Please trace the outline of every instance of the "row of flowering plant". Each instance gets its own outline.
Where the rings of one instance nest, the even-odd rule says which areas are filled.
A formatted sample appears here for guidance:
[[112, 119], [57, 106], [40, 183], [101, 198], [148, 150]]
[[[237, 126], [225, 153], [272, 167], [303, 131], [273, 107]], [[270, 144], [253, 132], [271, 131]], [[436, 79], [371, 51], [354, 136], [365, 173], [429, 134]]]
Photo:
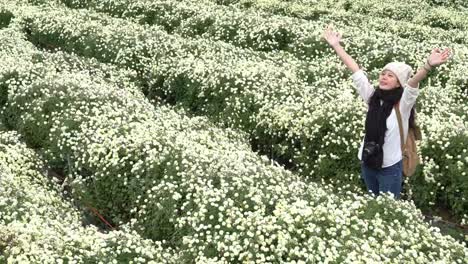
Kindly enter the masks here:
[[52, 180], [45, 173], [46, 166], [35, 152], [20, 141], [20, 136], [14, 132], [0, 131], [0, 263], [57, 263], [57, 261], [79, 263], [96, 263], [100, 262], [113, 263], [149, 263], [174, 263], [175, 253], [161, 247], [161, 243], [142, 238], [133, 230], [123, 227], [118, 231], [103, 232], [94, 226], [86, 224], [83, 220], [83, 216], [61, 192], [58, 182]]
[[[10, 29], [1, 31], [1, 87], [9, 95], [3, 98], [3, 116], [6, 127], [17, 130], [27, 143], [40, 151], [47, 162], [67, 172], [63, 185], [70, 187], [72, 197], [79, 203], [89, 203], [115, 223], [138, 231], [141, 236], [160, 242], [162, 252], [178, 252], [171, 256], [178, 262], [198, 262], [203, 263], [309, 261], [362, 262], [411, 261], [423, 263], [436, 261], [464, 263], [468, 255], [467, 249], [452, 238], [441, 235], [437, 229], [422, 221], [422, 216], [412, 203], [396, 201], [384, 195], [376, 199], [351, 193], [333, 194], [332, 189], [303, 181], [300, 177], [265, 161], [250, 149], [242, 134], [233, 130], [216, 128], [204, 117], [191, 118], [166, 106], [153, 106], [132, 83], [132, 71], [126, 73], [90, 60], [59, 52], [52, 54], [40, 51], [17, 32], [21, 27], [13, 22]], [[134, 245], [134, 250], [143, 256], [151, 251]]]
[[339, 9], [343, 14], [352, 15], [360, 14], [370, 17], [382, 17], [397, 21], [401, 20], [415, 24], [427, 26], [449, 30], [453, 29], [466, 30], [468, 25], [463, 17], [467, 14], [468, 10], [461, 8], [461, 9], [444, 6], [435, 6], [424, 1], [408, 0], [399, 0], [391, 2], [386, 2], [371, 0], [363, 0], [359, 1], [345, 0], [334, 1], [326, 0], [299, 0], [287, 1], [275, 0], [271, 1], [253, 0], [229, 0], [225, 1], [211, 0], [206, 0], [226, 5], [234, 5], [243, 8], [251, 8], [263, 10], [276, 14], [313, 19], [325, 14], [334, 14], [333, 9]]
[[[313, 5], [314, 10], [318, 8], [324, 12], [312, 20], [309, 16], [297, 18], [279, 15], [273, 11], [266, 10], [262, 11], [263, 1], [260, 7], [241, 10], [233, 6], [216, 5], [213, 1], [199, 1], [185, 0], [181, 2], [171, 0], [149, 1], [142, 0], [136, 1], [124, 1], [108, 0], [104, 1], [64, 0], [57, 0], [57, 2], [46, 1], [47, 5], [56, 4], [76, 8], [86, 8], [116, 16], [134, 20], [140, 23], [163, 26], [166, 31], [188, 37], [200, 37], [225, 41], [237, 46], [264, 51], [286, 51], [302, 59], [312, 58], [327, 54], [328, 48], [320, 39], [324, 24], [332, 21], [343, 30], [348, 38], [360, 37], [362, 31], [355, 26], [365, 24], [369, 43], [378, 51], [392, 50], [399, 41], [408, 40], [419, 42], [436, 40], [440, 42], [462, 44], [467, 42], [465, 30], [446, 30], [399, 20], [394, 20], [377, 16], [371, 19], [366, 15], [345, 12], [341, 9], [329, 6], [324, 7], [317, 3]], [[354, 54], [364, 53], [363, 47], [351, 47], [347, 48]], [[290, 2], [279, 2], [283, 5], [290, 5]], [[298, 8], [305, 8], [302, 3]], [[386, 41], [376, 41], [379, 39], [386, 39]]]
[[[36, 45], [52, 44], [73, 52], [136, 69], [146, 84], [145, 91], [149, 97], [160, 97], [183, 106], [195, 113], [207, 115], [213, 120], [231, 127], [240, 127], [250, 134], [254, 147], [310, 177], [332, 183], [346, 189], [358, 190], [360, 186], [357, 163], [343, 162], [354, 159], [360, 136], [356, 131], [361, 131], [365, 109], [352, 92], [351, 83], [343, 81], [342, 70], [332, 72], [336, 64], [322, 58], [315, 60], [319, 66], [305, 70], [301, 62], [288, 57], [280, 63], [266, 53], [246, 51], [218, 42], [207, 40], [190, 40], [165, 33], [158, 28], [135, 24], [129, 21], [106, 17], [86, 10], [77, 11], [62, 9], [54, 14], [52, 10], [30, 9], [25, 21], [30, 38]], [[457, 53], [460, 58], [433, 78], [433, 83], [426, 86], [435, 88], [422, 91], [420, 100], [424, 102], [421, 117], [421, 124], [426, 133], [431, 133], [433, 124], [445, 124], [437, 127], [453, 131], [443, 140], [462, 142], [466, 141], [466, 120], [463, 116], [467, 105], [462, 103], [466, 97], [466, 79], [457, 67], [463, 69], [467, 66], [460, 61], [467, 52], [460, 46]], [[450, 179], [433, 183], [419, 179], [430, 179], [434, 174], [423, 168], [413, 180], [411, 193], [419, 206], [430, 206], [439, 202], [454, 208], [457, 215], [462, 217], [468, 202], [463, 198], [467, 188], [456, 183], [463, 179], [466, 168], [465, 152], [453, 148], [440, 150], [435, 153], [425, 147], [421, 150], [425, 160], [433, 158], [441, 170], [436, 175]], [[423, 145], [428, 146], [441, 141], [442, 131], [424, 138]], [[414, 48], [413, 52], [423, 54], [424, 49], [408, 40], [407, 45]], [[431, 107], [437, 98], [442, 107]], [[368, 38], [362, 37], [362, 48]], [[458, 158], [446, 160], [447, 155]], [[376, 75], [378, 71], [371, 71], [370, 75]], [[444, 90], [436, 89], [443, 84]], [[452, 117], [448, 118], [436, 118], [437, 116]]]

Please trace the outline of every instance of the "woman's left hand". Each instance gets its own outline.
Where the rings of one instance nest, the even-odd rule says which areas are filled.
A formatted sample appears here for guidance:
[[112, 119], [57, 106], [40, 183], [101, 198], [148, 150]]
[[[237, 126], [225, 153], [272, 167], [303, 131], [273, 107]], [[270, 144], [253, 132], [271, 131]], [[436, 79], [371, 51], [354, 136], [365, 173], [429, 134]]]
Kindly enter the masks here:
[[428, 62], [430, 65], [431, 66], [438, 66], [446, 62], [449, 58], [451, 54], [451, 50], [448, 48], [447, 48], [442, 51], [440, 49], [436, 48], [432, 50], [432, 52], [428, 58]]

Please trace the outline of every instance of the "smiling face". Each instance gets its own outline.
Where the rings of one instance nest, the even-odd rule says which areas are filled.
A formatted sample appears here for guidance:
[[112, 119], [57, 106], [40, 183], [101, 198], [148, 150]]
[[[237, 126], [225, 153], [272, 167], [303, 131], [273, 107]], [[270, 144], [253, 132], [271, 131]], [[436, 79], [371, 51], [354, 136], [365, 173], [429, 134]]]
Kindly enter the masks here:
[[381, 72], [379, 76], [379, 85], [380, 89], [385, 90], [389, 90], [394, 89], [401, 86], [400, 85], [400, 84], [397, 78], [397, 77], [392, 71], [388, 70], [385, 70]]

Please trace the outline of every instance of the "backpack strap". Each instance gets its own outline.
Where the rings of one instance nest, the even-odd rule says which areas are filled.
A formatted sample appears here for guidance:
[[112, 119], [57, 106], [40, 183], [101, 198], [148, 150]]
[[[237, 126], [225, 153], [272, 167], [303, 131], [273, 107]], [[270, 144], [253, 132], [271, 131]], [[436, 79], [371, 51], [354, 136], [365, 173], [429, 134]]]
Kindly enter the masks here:
[[402, 154], [403, 156], [404, 150], [404, 146], [405, 142], [404, 137], [404, 133], [403, 128], [401, 115], [399, 107], [399, 101], [394, 105], [394, 109], [395, 109], [399, 126], [400, 134], [401, 148]]

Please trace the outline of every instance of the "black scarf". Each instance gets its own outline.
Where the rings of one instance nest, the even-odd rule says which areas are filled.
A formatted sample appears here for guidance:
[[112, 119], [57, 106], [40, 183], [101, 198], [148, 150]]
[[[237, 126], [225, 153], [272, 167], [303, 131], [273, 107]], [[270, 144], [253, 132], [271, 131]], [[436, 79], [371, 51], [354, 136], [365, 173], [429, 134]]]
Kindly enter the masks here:
[[[382, 147], [384, 143], [385, 131], [387, 130], [386, 121], [394, 106], [400, 99], [404, 89], [400, 87], [389, 90], [383, 90], [377, 87], [369, 102], [369, 107], [366, 118], [365, 127], [365, 131], [364, 148], [367, 142], [373, 142], [377, 143], [379, 147], [375, 155], [369, 156], [371, 157], [364, 162], [367, 166], [375, 169], [379, 169], [382, 167], [383, 159], [383, 151]], [[380, 100], [384, 100], [381, 106]]]

